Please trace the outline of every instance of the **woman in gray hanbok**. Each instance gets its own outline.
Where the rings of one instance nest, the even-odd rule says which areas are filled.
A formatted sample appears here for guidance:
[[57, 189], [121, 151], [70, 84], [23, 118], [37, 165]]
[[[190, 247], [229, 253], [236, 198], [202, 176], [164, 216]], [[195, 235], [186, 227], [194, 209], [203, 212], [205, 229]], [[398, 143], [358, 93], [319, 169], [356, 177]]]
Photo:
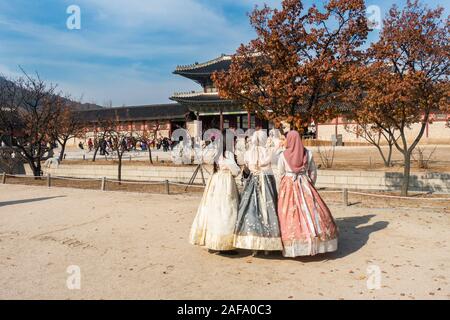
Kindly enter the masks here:
[[245, 155], [245, 162], [251, 173], [246, 183], [240, 202], [235, 232], [234, 247], [242, 249], [253, 250], [255, 255], [257, 251], [279, 251], [283, 250], [277, 213], [277, 194], [276, 183], [272, 168], [272, 164], [275, 153], [273, 149], [266, 149], [267, 137], [265, 132], [260, 130], [255, 132], [252, 137], [252, 145]]

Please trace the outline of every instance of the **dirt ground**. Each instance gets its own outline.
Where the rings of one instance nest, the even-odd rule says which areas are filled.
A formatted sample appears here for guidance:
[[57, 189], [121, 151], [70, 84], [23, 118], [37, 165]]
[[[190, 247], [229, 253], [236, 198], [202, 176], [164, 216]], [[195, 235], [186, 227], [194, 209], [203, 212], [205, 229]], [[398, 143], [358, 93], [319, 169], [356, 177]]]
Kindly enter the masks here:
[[[450, 299], [450, 252], [448, 246], [449, 214], [443, 207], [427, 208], [392, 207], [379, 201], [378, 206], [365, 207], [360, 203], [347, 208], [330, 198], [329, 203], [341, 230], [339, 251], [333, 254], [297, 259], [284, 259], [278, 252], [267, 256], [251, 257], [248, 252], [241, 251], [235, 256], [221, 256], [188, 244], [187, 238], [200, 198], [200, 194], [164, 195], [114, 192], [12, 185], [0, 185], [0, 299], [418, 299]], [[81, 271], [81, 290], [68, 290], [66, 282], [68, 277], [67, 268], [72, 265], [79, 266]], [[381, 290], [369, 290], [367, 286], [368, 277], [372, 278], [374, 267], [381, 271]]]

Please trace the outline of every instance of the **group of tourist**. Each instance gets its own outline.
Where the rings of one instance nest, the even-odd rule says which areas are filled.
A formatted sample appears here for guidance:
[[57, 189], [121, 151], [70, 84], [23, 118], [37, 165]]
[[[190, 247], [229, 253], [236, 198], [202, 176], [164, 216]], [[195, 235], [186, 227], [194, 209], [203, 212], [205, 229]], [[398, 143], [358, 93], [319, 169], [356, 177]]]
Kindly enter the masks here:
[[[133, 137], [127, 137], [122, 139], [121, 143], [121, 147], [128, 152], [131, 151], [148, 151], [149, 148], [157, 148], [157, 150], [162, 150], [166, 152], [170, 151], [172, 147], [172, 142], [169, 138], [165, 137], [161, 137], [155, 140], [147, 139], [142, 138], [140, 139]], [[111, 138], [107, 139], [100, 139], [100, 142], [96, 139], [88, 138], [87, 144], [88, 152], [96, 151], [97, 147], [102, 155], [108, 154], [113, 151], [113, 142]], [[81, 150], [85, 150], [85, 145], [81, 140], [78, 145]]]
[[[214, 163], [214, 172], [208, 182], [190, 232], [190, 243], [208, 248], [209, 250], [227, 254], [235, 253], [235, 249], [251, 250], [255, 256], [260, 252], [282, 251], [285, 257], [307, 256], [336, 251], [338, 247], [338, 229], [329, 209], [315, 188], [317, 171], [311, 152], [304, 147], [300, 134], [296, 131], [291, 131], [285, 136], [278, 131], [269, 138], [263, 130], [258, 130], [241, 145], [245, 149], [242, 169], [237, 162], [237, 154], [240, 148], [237, 144], [232, 152], [226, 150], [225, 138], [222, 150]], [[245, 177], [245, 186], [241, 195], [234, 180], [240, 173]], [[273, 163], [277, 164], [277, 179], [272, 168]]]

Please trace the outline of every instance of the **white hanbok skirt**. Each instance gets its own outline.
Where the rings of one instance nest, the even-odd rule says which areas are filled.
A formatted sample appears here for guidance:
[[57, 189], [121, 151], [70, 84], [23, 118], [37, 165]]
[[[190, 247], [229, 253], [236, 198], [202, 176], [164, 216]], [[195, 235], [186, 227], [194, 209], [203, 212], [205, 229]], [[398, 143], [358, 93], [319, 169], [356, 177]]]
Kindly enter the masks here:
[[239, 203], [239, 195], [235, 180], [230, 171], [225, 170], [222, 170], [212, 175], [208, 182], [190, 232], [190, 243], [194, 245], [203, 246], [209, 249], [219, 251], [225, 251], [234, 249], [233, 243], [234, 241], [234, 231], [237, 219]]

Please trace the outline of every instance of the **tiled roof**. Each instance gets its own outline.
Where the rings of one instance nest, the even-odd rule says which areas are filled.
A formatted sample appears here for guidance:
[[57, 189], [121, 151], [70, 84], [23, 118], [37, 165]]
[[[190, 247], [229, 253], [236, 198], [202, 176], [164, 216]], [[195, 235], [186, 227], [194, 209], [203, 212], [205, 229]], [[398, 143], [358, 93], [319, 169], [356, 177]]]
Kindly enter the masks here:
[[231, 64], [231, 56], [227, 55], [222, 55], [221, 57], [202, 63], [197, 63], [189, 65], [178, 66], [174, 72], [176, 74], [184, 75], [185, 74], [210, 74], [216, 71], [224, 70], [228, 70]]
[[101, 108], [93, 110], [81, 111], [77, 113], [83, 121], [90, 122], [95, 122], [101, 119], [114, 119], [118, 118], [122, 121], [132, 121], [155, 120], [167, 120], [184, 119], [189, 110], [187, 107], [177, 103], [170, 104], [163, 104], [151, 105], [110, 108]]
[[184, 103], [193, 104], [215, 103], [216, 104], [230, 104], [234, 102], [233, 101], [220, 98], [217, 92], [213, 93], [195, 92], [190, 92], [186, 93], [175, 93], [170, 99], [178, 102], [182, 104]]

